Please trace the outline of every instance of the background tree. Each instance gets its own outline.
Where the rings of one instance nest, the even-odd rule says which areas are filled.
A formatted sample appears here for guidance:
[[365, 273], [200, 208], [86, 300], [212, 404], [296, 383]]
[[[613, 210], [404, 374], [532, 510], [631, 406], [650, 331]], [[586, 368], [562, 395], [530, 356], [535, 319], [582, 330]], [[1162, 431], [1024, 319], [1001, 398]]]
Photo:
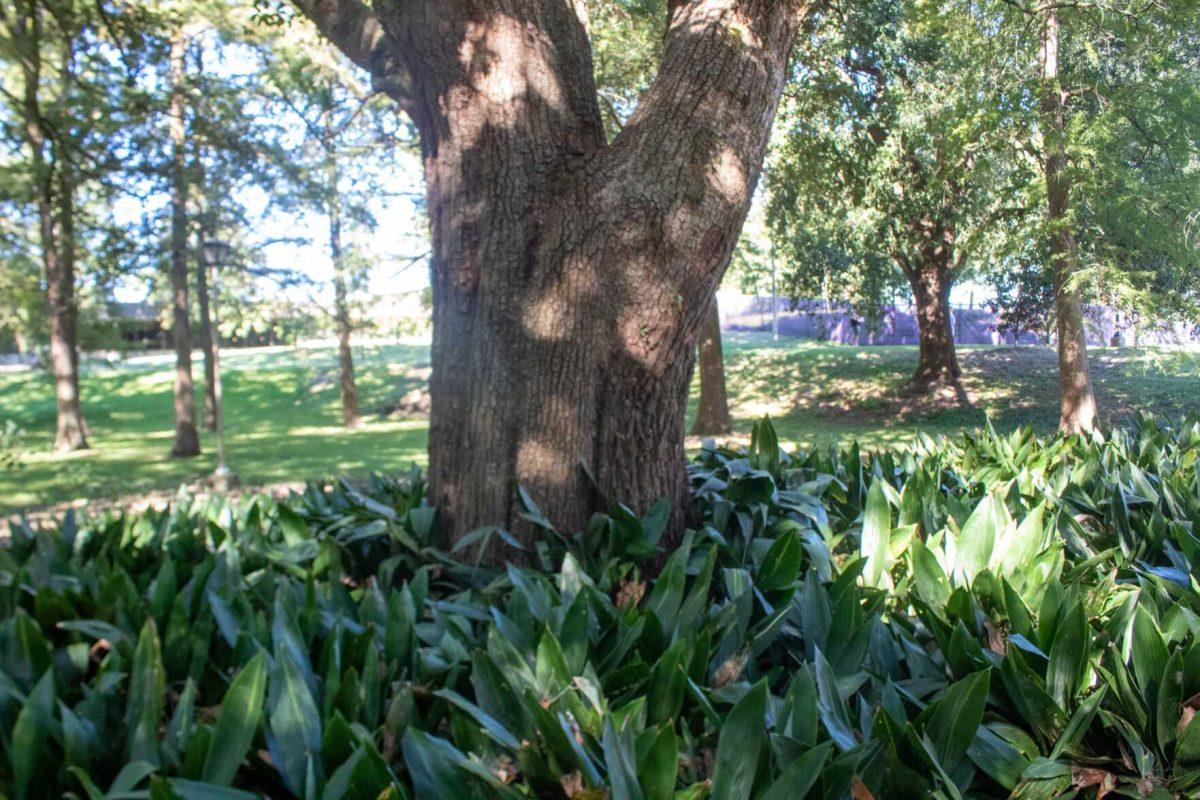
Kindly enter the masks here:
[[908, 387], [917, 393], [957, 379], [959, 371], [951, 325], [950, 288], [971, 266], [1000, 217], [1020, 210], [1008, 207], [1006, 186], [1019, 184], [1023, 174], [1007, 156], [1005, 118], [997, 110], [1012, 101], [979, 60], [989, 48], [977, 13], [905, 0], [876, 0], [830, 8], [828, 22], [806, 41], [782, 111], [782, 134], [768, 170], [771, 225], [788, 258], [786, 283], [792, 295], [841, 300], [876, 318], [896, 282], [892, 272], [897, 268], [910, 287], [919, 331], [918, 365]]
[[[275, 242], [247, 240], [245, 233], [259, 229], [270, 215], [293, 209], [292, 184], [287, 176], [291, 169], [288, 142], [291, 122], [276, 117], [275, 100], [264, 84], [265, 72], [259, 67], [274, 44], [272, 32], [254, 24], [254, 3], [210, 3], [197, 0], [192, 12], [205, 23], [188, 50], [193, 64], [189, 71], [195, 107], [188, 119], [189, 173], [190, 257], [196, 265], [197, 313], [205, 373], [203, 424], [208, 431], [215, 427], [215, 343], [221, 335], [214, 325], [210, 297], [210, 270], [204, 266], [198, 244], [209, 239], [232, 239], [238, 247], [239, 263], [253, 266], [262, 263], [262, 248]], [[254, 307], [266, 300], [234, 269], [226, 283], [228, 289], [243, 293], [244, 302]], [[294, 273], [265, 276], [289, 284], [297, 281]], [[255, 197], [267, 198], [263, 205], [253, 208]]]
[[709, 436], [732, 433], [732, 421], [729, 410], [718, 305], [715, 296], [700, 333], [697, 362], [700, 375], [700, 392], [697, 413], [691, 431], [692, 435]]
[[1187, 207], [1194, 207], [1200, 183], [1194, 160], [1200, 149], [1200, 129], [1194, 124], [1200, 95], [1200, 54], [1193, 25], [1200, 8], [1194, 0], [1180, 0], [1146, 5], [1114, 1], [1075, 4], [1003, 2], [992, 8], [997, 36], [1016, 57], [1001, 65], [1015, 85], [1023, 85], [1036, 103], [1012, 108], [1009, 113], [1030, 117], [1023, 147], [1041, 161], [1044, 214], [1035, 232], [1045, 244], [1054, 291], [1061, 402], [1061, 428], [1067, 432], [1090, 431], [1096, 426], [1097, 408], [1088, 362], [1084, 308], [1087, 299], [1152, 313], [1194, 306], [1196, 292], [1189, 287], [1168, 301], [1152, 300], [1149, 287], [1181, 286], [1181, 276], [1195, 273], [1197, 260], [1185, 241]]
[[516, 486], [524, 486], [560, 525], [581, 530], [597, 501], [590, 489], [644, 511], [664, 496], [672, 502], [672, 532], [681, 531], [686, 505], [682, 415], [698, 332], [746, 214], [785, 77], [791, 44], [808, 8], [795, 1], [672, 4], [660, 69], [619, 134], [608, 143], [594, 83], [591, 45], [581, 5], [525, 0], [502, 7], [463, 0], [422, 3], [297, 0], [298, 8], [402, 105], [420, 132], [433, 243], [433, 317], [430, 441], [430, 498], [455, 536], [482, 525], [517, 526], [523, 517]]
[[170, 245], [172, 304], [172, 333], [176, 356], [174, 387], [175, 438], [171, 453], [177, 457], [190, 457], [201, 454], [196, 415], [195, 393], [192, 376], [192, 345], [189, 297], [189, 215], [188, 202], [190, 178], [189, 169], [191, 159], [187, 131], [187, 111], [190, 105], [187, 96], [187, 51], [196, 30], [194, 26], [177, 22], [170, 41], [168, 72], [170, 95], [169, 105], [170, 167], [169, 177], [171, 218]]
[[351, 291], [365, 277], [362, 270], [355, 271], [344, 233], [346, 228], [373, 229], [376, 223], [369, 204], [386, 192], [379, 179], [394, 171], [393, 153], [410, 139], [400, 123], [394, 101], [362, 84], [353, 73], [354, 67], [306, 27], [288, 26], [274, 43], [264, 70], [274, 90], [274, 97], [286, 118], [294, 119], [302, 135], [289, 150], [285, 161], [297, 188], [290, 205], [294, 210], [315, 209], [327, 219], [327, 246], [333, 273], [334, 303], [332, 313], [338, 344], [339, 377], [343, 425], [357, 428], [362, 422], [351, 344], [354, 325]]
[[86, 448], [87, 440], [79, 387], [79, 260], [86, 253], [85, 269], [102, 276], [122, 252], [122, 233], [112, 220], [112, 200], [119, 191], [113, 179], [132, 156], [125, 130], [143, 103], [126, 77], [140, 68], [137, 32], [141, 11], [136, 5], [68, 0], [19, 0], [0, 6], [0, 54], [4, 60], [0, 113], [6, 142], [21, 142], [8, 175], [14, 181], [2, 189], [6, 205], [19, 214], [28, 214], [33, 225], [17, 228], [37, 232], [32, 244], [40, 254], [45, 287], [49, 349], [57, 403], [54, 449], [62, 451]]
[[1029, 332], [1037, 333], [1043, 341], [1047, 340], [1054, 321], [1055, 291], [1045, 264], [1049, 261], [1045, 254], [1034, 251], [1021, 254], [1006, 262], [1003, 268], [994, 270], [989, 274], [988, 281], [995, 294], [985, 304], [996, 316], [996, 329], [1001, 336], [1013, 338], [1013, 344], [1019, 344], [1022, 336]]

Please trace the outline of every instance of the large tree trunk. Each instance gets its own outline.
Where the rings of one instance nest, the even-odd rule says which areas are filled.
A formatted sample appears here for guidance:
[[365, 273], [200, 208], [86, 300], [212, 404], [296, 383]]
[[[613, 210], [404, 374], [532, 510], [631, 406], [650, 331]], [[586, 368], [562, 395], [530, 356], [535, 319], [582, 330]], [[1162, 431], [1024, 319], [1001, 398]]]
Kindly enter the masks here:
[[172, 147], [172, 159], [170, 175], [171, 217], [171, 269], [173, 312], [172, 331], [176, 357], [174, 392], [175, 437], [171, 455], [175, 457], [194, 457], [201, 453], [196, 420], [195, 395], [192, 374], [192, 353], [188, 291], [188, 194], [185, 77], [184, 62], [189, 36], [186, 31], [180, 30], [172, 37], [169, 63], [171, 90], [169, 129]]
[[700, 391], [698, 409], [691, 431], [693, 435], [710, 436], [732, 433], [732, 421], [729, 412], [718, 304], [715, 297], [701, 329], [697, 362], [700, 374]]
[[923, 394], [938, 386], [956, 385], [961, 373], [956, 353], [949, 295], [954, 280], [948, 241], [943, 251], [934, 250], [924, 254], [914, 263], [908, 260], [901, 263], [913, 293], [915, 314], [919, 337], [918, 366], [906, 386], [913, 394]]
[[352, 324], [350, 314], [348, 284], [341, 240], [341, 200], [336, 155], [336, 148], [331, 131], [327, 124], [327, 135], [324, 144], [326, 155], [327, 201], [330, 254], [334, 272], [335, 312], [338, 343], [339, 372], [343, 425], [349, 428], [359, 428], [362, 422], [351, 347]]
[[432, 237], [433, 331], [429, 470], [431, 499], [453, 537], [487, 524], [524, 530], [516, 487], [523, 486], [563, 530], [581, 530], [594, 509], [618, 499], [641, 511], [665, 496], [673, 505], [670, 539], [681, 532], [688, 505], [684, 447], [684, 414], [698, 332], [744, 221], [786, 74], [786, 60], [803, 11], [798, 0], [700, 0], [675, 7], [665, 41], [661, 70], [623, 131], [607, 146], [594, 86], [590, 47], [580, 3], [544, 0], [485, 3], [471, 0], [377, 1], [369, 8], [356, 0], [294, 0], [340, 47], [405, 104], [421, 135]]
[[74, 282], [74, 220], [72, 166], [57, 143], [52, 145], [53, 163], [47, 158], [48, 134], [41, 107], [39, 93], [41, 81], [41, 11], [33, 4], [26, 9], [19, 5], [13, 9], [14, 25], [12, 29], [28, 55], [22, 59], [24, 132], [30, 155], [37, 196], [36, 203], [48, 305], [51, 364], [55, 384], [57, 404], [55, 450], [61, 452], [87, 448], [86, 427], [81, 409], [78, 372], [77, 311]]
[[1061, 404], [1060, 429], [1067, 433], [1088, 432], [1094, 429], [1097, 409], [1090, 373], [1082, 308], [1078, 291], [1072, 282], [1077, 269], [1077, 245], [1072, 231], [1069, 208], [1069, 179], [1065, 173], [1065, 96], [1059, 81], [1059, 20], [1057, 8], [1050, 4], [1043, 9], [1044, 20], [1041, 35], [1041, 74], [1044, 89], [1041, 103], [1044, 149], [1043, 159], [1047, 192], [1051, 263], [1055, 297]]

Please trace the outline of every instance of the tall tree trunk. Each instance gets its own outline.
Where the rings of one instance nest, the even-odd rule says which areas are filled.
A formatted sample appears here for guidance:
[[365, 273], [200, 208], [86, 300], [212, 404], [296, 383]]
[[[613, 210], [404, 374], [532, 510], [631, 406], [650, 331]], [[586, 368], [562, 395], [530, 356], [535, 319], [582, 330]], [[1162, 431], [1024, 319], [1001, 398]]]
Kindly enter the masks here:
[[169, 130], [172, 147], [172, 159], [170, 175], [171, 211], [171, 268], [173, 311], [173, 339], [176, 357], [174, 393], [175, 437], [171, 455], [175, 457], [193, 457], [200, 454], [200, 444], [196, 421], [196, 409], [192, 370], [188, 273], [188, 194], [185, 77], [185, 59], [189, 33], [181, 29], [172, 37], [169, 61], [171, 92], [169, 119]]
[[334, 272], [335, 313], [338, 343], [339, 371], [343, 424], [347, 428], [359, 428], [362, 422], [351, 347], [352, 324], [350, 314], [348, 284], [341, 240], [341, 201], [337, 163], [336, 146], [327, 120], [326, 138], [323, 144], [326, 152], [327, 202], [329, 222], [329, 238], [330, 254]]
[[704, 321], [700, 336], [698, 361], [700, 376], [700, 392], [698, 410], [691, 431], [692, 435], [709, 436], [732, 433], [732, 423], [728, 406], [719, 311], [715, 297]]
[[1069, 204], [1070, 179], [1065, 173], [1065, 95], [1060, 84], [1059, 59], [1060, 26], [1057, 7], [1048, 4], [1043, 10], [1044, 19], [1041, 34], [1041, 76], [1043, 84], [1041, 103], [1044, 147], [1043, 162], [1046, 180], [1051, 262], [1055, 299], [1061, 403], [1060, 429], [1067, 433], [1088, 432], [1094, 429], [1097, 409], [1090, 371], [1082, 307], [1078, 291], [1072, 282], [1077, 269], [1077, 246], [1071, 227]]
[[[42, 113], [39, 94], [42, 77], [40, 9], [31, 3], [26, 9], [19, 4], [12, 10], [15, 18], [14, 32], [27, 52], [22, 60], [24, 133], [30, 154], [37, 194], [36, 205], [48, 303], [51, 364], [55, 384], [57, 405], [54, 450], [62, 452], [87, 448], [86, 427], [81, 408], [78, 371], [77, 316], [74, 281], [74, 221], [72, 167], [60, 145], [50, 142]], [[48, 145], [53, 153], [53, 163], [47, 157]]]
[[196, 281], [201, 331], [201, 342], [204, 359], [204, 372], [205, 376], [203, 408], [203, 428], [208, 431], [216, 431], [216, 364], [214, 343], [216, 339], [216, 331], [212, 321], [209, 302], [208, 281], [208, 269], [202, 263], [197, 271]]
[[[86, 448], [87, 425], [82, 413], [79, 374], [78, 307], [75, 289], [76, 239], [75, 233], [74, 180], [73, 165], [64, 157], [58, 167], [58, 246], [59, 250], [57, 287], [47, 282], [50, 289], [52, 358], [57, 388], [58, 408], [56, 431], [56, 450], [68, 451]], [[56, 318], [58, 330], [57, 337], [54, 330]], [[53, 311], [56, 305], [61, 308], [58, 312]]]
[[913, 394], [924, 394], [939, 385], [955, 385], [962, 373], [957, 358], [952, 321], [949, 294], [954, 281], [948, 242], [945, 250], [934, 249], [921, 255], [914, 264], [909, 258], [902, 261], [902, 266], [913, 293], [915, 314], [919, 337], [918, 366], [906, 385]]
[[521, 485], [563, 530], [582, 530], [593, 510], [618, 499], [641, 511], [665, 497], [673, 504], [667, 544], [682, 532], [688, 501], [684, 446], [685, 407], [698, 335], [748, 209], [785, 77], [788, 54], [803, 12], [797, 0], [699, 0], [674, 7], [660, 70], [626, 127], [607, 145], [594, 85], [590, 45], [578, 2], [519, 0], [498, 4], [469, 0], [377, 1], [370, 7], [356, 0], [294, 0], [338, 45], [403, 102], [420, 130], [432, 237], [433, 332], [429, 453], [430, 499], [453, 538], [484, 525], [499, 525], [530, 537], [516, 489]]

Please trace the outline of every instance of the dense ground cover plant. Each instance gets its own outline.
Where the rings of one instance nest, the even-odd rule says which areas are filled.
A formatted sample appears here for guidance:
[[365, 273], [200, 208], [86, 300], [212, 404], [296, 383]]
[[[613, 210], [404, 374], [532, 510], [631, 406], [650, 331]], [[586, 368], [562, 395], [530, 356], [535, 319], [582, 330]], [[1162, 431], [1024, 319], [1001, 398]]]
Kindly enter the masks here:
[[[545, 533], [531, 551], [519, 551], [505, 531], [481, 529], [457, 552], [446, 552], [420, 477], [312, 485], [285, 503], [254, 496], [235, 505], [177, 502], [169, 511], [66, 519], [47, 531], [16, 524], [0, 562], [0, 790], [9, 797], [299, 798], [799, 798], [1200, 797], [1200, 540], [1199, 423], [1165, 424], [1141, 418], [1104, 436], [1039, 439], [1027, 430], [1001, 436], [991, 429], [878, 454], [853, 447], [784, 453], [769, 424], [760, 424], [747, 451], [706, 448], [690, 469], [698, 525], [661, 565], [654, 546], [667, 518], [661, 506], [640, 518], [617, 504], [579, 533], [559, 532], [527, 496], [525, 516]], [[473, 543], [510, 551], [514, 565], [499, 570], [476, 560]]]

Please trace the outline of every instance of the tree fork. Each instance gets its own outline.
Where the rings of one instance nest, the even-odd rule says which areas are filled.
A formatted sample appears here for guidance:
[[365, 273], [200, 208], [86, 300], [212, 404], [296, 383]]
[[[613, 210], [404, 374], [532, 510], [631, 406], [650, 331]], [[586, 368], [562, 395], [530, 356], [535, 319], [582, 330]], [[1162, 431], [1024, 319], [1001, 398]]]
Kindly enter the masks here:
[[502, 525], [528, 538], [516, 489], [522, 485], [564, 530], [581, 530], [594, 509], [617, 499], [641, 511], [665, 496], [674, 504], [666, 543], [681, 534], [688, 505], [684, 447], [684, 412], [699, 331], [745, 218], [785, 78], [788, 53], [806, 7], [795, 0], [698, 0], [673, 7], [660, 70], [624, 129], [606, 145], [593, 78], [590, 44], [575, 5], [554, 0], [517, 0], [498, 6], [464, 0], [413, 2], [378, 0], [370, 8], [357, 0], [293, 0], [328, 37], [402, 103], [420, 130], [432, 236], [433, 322], [430, 440], [430, 496], [453, 539], [482, 525]]

